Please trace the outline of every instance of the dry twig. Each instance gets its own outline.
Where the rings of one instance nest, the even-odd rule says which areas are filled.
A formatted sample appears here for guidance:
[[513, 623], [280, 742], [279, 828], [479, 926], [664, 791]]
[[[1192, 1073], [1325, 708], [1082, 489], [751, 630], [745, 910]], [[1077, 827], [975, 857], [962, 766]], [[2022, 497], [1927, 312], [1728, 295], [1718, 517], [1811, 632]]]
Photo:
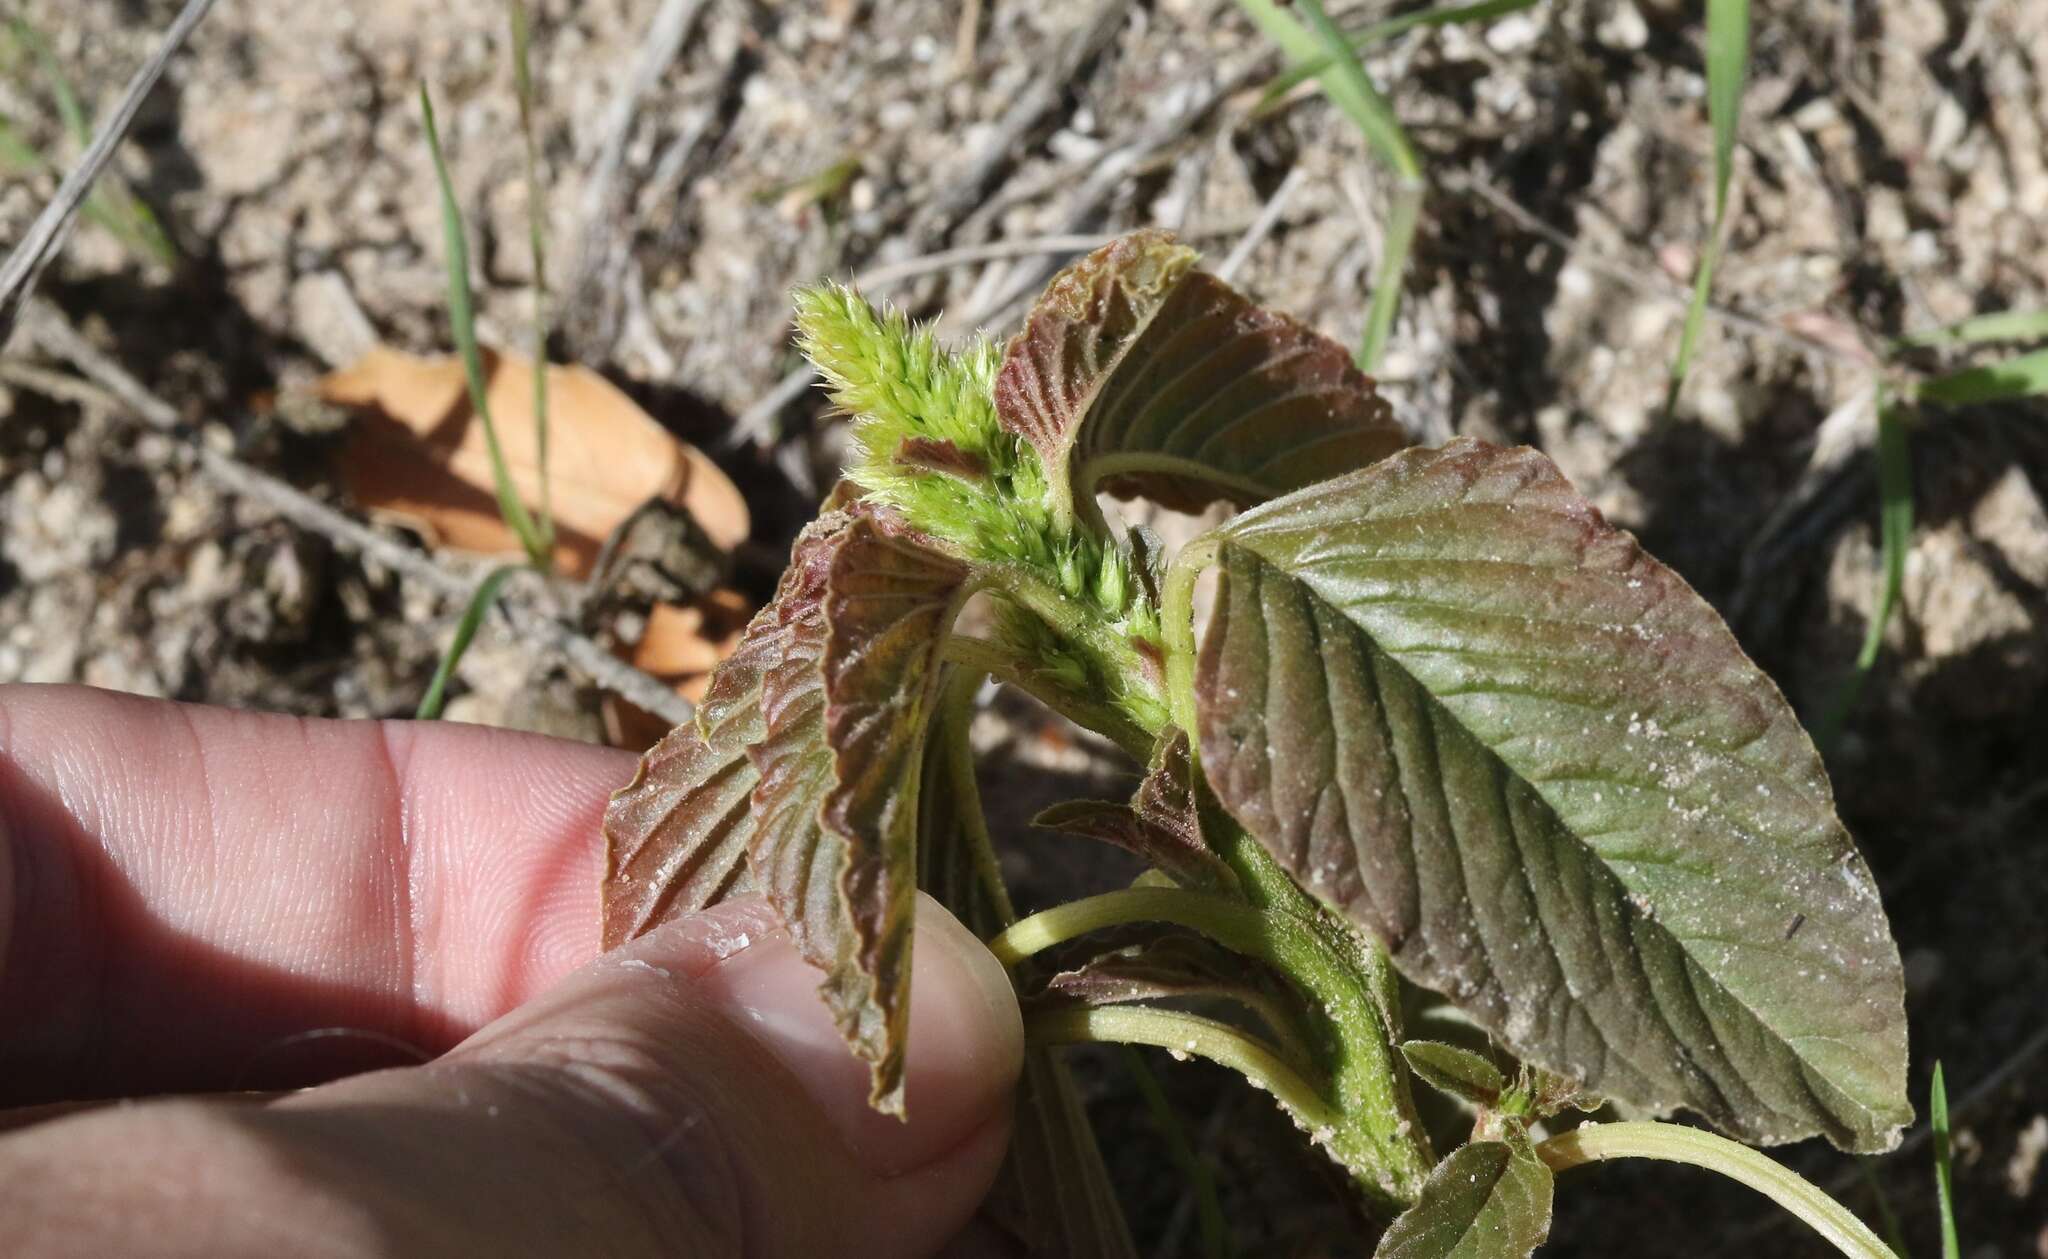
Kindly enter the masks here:
[[148, 59], [132, 76], [118, 104], [101, 125], [79, 162], [67, 175], [53, 197], [0, 268], [0, 346], [7, 341], [45, 266], [60, 248], [84, 202], [170, 60], [214, 4], [214, 0], [189, 0]]
[[[472, 596], [477, 575], [450, 569], [423, 553], [383, 535], [282, 480], [194, 440], [187, 445], [199, 469], [229, 492], [258, 500], [298, 526], [461, 602]], [[617, 659], [594, 641], [538, 609], [538, 592], [528, 590], [524, 599], [506, 598], [499, 602], [517, 638], [542, 644], [606, 688], [674, 725], [691, 719], [693, 705], [657, 679]], [[53, 306], [38, 300], [29, 306], [24, 327], [45, 352], [66, 361], [113, 400], [156, 428], [177, 434], [183, 427], [176, 409], [86, 340]]]
[[[1454, 175], [1441, 179], [1445, 188], [1468, 192], [1517, 225], [1568, 252], [1583, 268], [1612, 280], [1641, 295], [1666, 301], [1684, 309], [1691, 304], [1691, 291], [1676, 283], [1613, 261], [1589, 255], [1581, 243], [1516, 202], [1507, 193], [1483, 178]], [[1879, 365], [1865, 353], [1794, 332], [1789, 329], [1710, 302], [1705, 308], [1706, 315], [1720, 323], [1782, 344], [1800, 352], [1814, 354], [1870, 372]]]

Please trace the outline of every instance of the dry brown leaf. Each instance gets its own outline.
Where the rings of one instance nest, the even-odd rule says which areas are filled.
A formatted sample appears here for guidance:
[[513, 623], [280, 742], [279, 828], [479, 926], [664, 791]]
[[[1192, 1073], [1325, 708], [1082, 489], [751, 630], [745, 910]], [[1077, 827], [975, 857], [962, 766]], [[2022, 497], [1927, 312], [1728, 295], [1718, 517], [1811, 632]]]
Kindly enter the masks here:
[[[379, 346], [349, 367], [320, 381], [320, 398], [356, 412], [339, 464], [345, 486], [365, 510], [415, 527], [437, 545], [481, 554], [519, 555], [520, 545], [499, 516], [484, 432], [470, 405], [462, 364], [456, 357], [426, 358]], [[677, 438], [603, 377], [578, 365], [548, 368], [552, 504], [557, 527], [556, 565], [568, 577], [587, 576], [606, 537], [640, 505], [658, 496], [686, 507], [719, 548], [731, 550], [747, 537], [751, 523], [745, 501], [728, 477], [699, 450]], [[486, 350], [487, 397], [512, 478], [527, 504], [538, 504], [539, 482], [530, 360]]]
[[[701, 701], [713, 668], [735, 650], [753, 609], [743, 595], [727, 588], [712, 592], [696, 605], [655, 604], [638, 643], [620, 655], [638, 668], [658, 678], [695, 703]], [[615, 745], [644, 752], [668, 731], [669, 722], [614, 696], [607, 696], [604, 711], [608, 739]]]

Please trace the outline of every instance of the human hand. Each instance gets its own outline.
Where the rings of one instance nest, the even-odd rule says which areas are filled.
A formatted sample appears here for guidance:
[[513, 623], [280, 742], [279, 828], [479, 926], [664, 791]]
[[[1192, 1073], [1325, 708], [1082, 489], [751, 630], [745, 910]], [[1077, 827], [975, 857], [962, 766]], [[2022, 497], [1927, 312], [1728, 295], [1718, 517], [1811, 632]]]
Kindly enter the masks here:
[[[169, 1098], [65, 1112], [13, 1112], [32, 1121], [0, 1136], [0, 1230], [19, 1259], [57, 1255], [930, 1255], [966, 1224], [993, 1179], [1007, 1143], [1023, 1034], [1010, 984], [989, 953], [935, 902], [920, 903], [907, 1074], [908, 1124], [868, 1110], [866, 1068], [850, 1056], [815, 993], [819, 980], [760, 901], [734, 901], [598, 958], [599, 823], [607, 793], [631, 774], [633, 757], [611, 750], [459, 725], [304, 721], [140, 700], [75, 688], [0, 687], [0, 1107], [320, 1084], [284, 1095]], [[431, 1062], [334, 1077], [393, 1060], [392, 1046], [413, 1046]]]

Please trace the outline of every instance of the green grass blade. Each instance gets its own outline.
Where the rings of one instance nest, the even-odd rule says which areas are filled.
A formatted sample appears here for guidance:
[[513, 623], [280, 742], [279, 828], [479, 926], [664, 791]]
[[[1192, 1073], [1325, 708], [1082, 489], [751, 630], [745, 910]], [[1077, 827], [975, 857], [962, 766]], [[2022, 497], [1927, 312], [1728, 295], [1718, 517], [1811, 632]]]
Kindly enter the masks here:
[[82, 148], [90, 144], [92, 137], [91, 127], [73, 87], [51, 47], [41, 34], [22, 17], [13, 18], [12, 25], [17, 41], [33, 58], [54, 100], [64, 128], [74, 143]]
[[460, 659], [465, 653], [506, 580], [519, 566], [507, 565], [491, 571], [478, 586], [457, 625], [454, 637], [441, 659], [415, 714], [417, 720], [430, 720], [438, 718], [444, 706], [446, 688]]
[[1326, 95], [1357, 126], [1375, 156], [1394, 173], [1400, 185], [1392, 193], [1383, 249], [1357, 358], [1361, 371], [1376, 368], [1395, 315], [1422, 194], [1422, 163], [1383, 95], [1376, 89], [1349, 43], [1318, 0], [1298, 0], [1297, 6], [1310, 22], [1306, 29], [1270, 0], [1238, 0], [1255, 24], [1292, 59], [1304, 62], [1320, 55], [1329, 61], [1318, 75]]
[[[1405, 180], [1421, 180], [1422, 169], [1419, 157], [1395, 117], [1389, 104], [1375, 87], [1342, 32], [1328, 16], [1319, 0], [1298, 0], [1296, 5], [1308, 18], [1309, 30], [1305, 33], [1314, 47], [1332, 63], [1319, 75], [1330, 98], [1354, 122], [1380, 160]], [[1272, 13], [1298, 32], [1302, 28], [1275, 8]], [[1255, 0], [1253, 7], [1270, 7], [1268, 0]]]
[[49, 164], [42, 154], [33, 148], [4, 116], [0, 116], [0, 170], [15, 176], [33, 175], [47, 169]]
[[533, 381], [534, 417], [540, 496], [538, 529], [545, 549], [551, 552], [554, 535], [551, 488], [549, 420], [547, 377], [549, 314], [546, 263], [545, 205], [539, 176], [540, 166], [538, 134], [534, 119], [534, 94], [530, 63], [530, 34], [528, 14], [523, 0], [508, 0], [515, 88], [524, 143], [528, 207], [529, 241], [534, 271]]
[[1930, 1090], [1930, 1125], [1932, 1133], [1943, 1259], [1960, 1259], [1960, 1248], [1954, 1217], [1949, 1114], [1942, 1065], [1936, 1062]]
[[1884, 1241], [1898, 1259], [1909, 1259], [1909, 1252], [1905, 1244], [1901, 1224], [1874, 1170], [1878, 1159], [1867, 1156], [1857, 1159], [1857, 1166], [1861, 1177], [1871, 1193], [1873, 1202], [1880, 1221]]
[[1143, 1100], [1177, 1172], [1193, 1196], [1200, 1235], [1203, 1259], [1227, 1259], [1233, 1253], [1212, 1167], [1198, 1155], [1185, 1127], [1140, 1054], [1129, 1045], [1121, 1046], [1125, 1065]]
[[537, 566], [547, 568], [550, 553], [514, 486], [488, 406], [481, 354], [475, 334], [473, 298], [469, 277], [469, 259], [465, 229], [441, 147], [430, 95], [424, 84], [420, 87], [420, 103], [432, 162], [438, 179], [447, 268], [450, 326], [465, 368], [471, 401], [484, 432], [501, 516]]
[[[176, 264], [176, 251], [155, 215], [121, 183], [110, 170], [104, 174], [81, 207], [80, 214], [114, 236], [131, 254], [169, 266]], [[50, 89], [66, 132], [77, 146], [89, 146], [92, 138], [90, 124], [70, 83], [46, 40], [18, 16], [11, 24], [15, 43], [33, 58]], [[0, 168], [22, 176], [45, 170], [60, 172], [62, 167], [31, 147], [4, 119], [0, 119]]]
[[1390, 334], [1401, 295], [1406, 263], [1423, 200], [1424, 185], [1404, 182], [1391, 193], [1381, 261], [1369, 304], [1367, 320], [1356, 360], [1360, 370], [1370, 373], [1376, 370]]
[[1978, 316], [1924, 332], [1900, 337], [1893, 341], [1894, 348], [1951, 347], [1996, 342], [2021, 342], [2048, 339], [2048, 309], [1997, 312]]
[[2023, 398], [2048, 394], [2048, 350], [2038, 350], [2000, 363], [1959, 370], [1924, 382], [1918, 390], [1919, 399], [1955, 406]]
[[1693, 360], [1722, 245], [1741, 101], [1748, 68], [1750, 24], [1749, 0], [1707, 0], [1707, 45], [1706, 62], [1709, 116], [1713, 134], [1714, 208], [1710, 230], [1701, 253], [1666, 400], [1665, 414], [1671, 413]]
[[1816, 740], [1824, 749], [1831, 746], [1842, 729], [1881, 650], [1884, 634], [1900, 600], [1906, 556], [1910, 548], [1914, 514], [1910, 444], [1906, 415], [1880, 398], [1878, 402], [1876, 460], [1880, 505], [1880, 582], [1877, 601], [1851, 676], [1845, 681], [1816, 731]]
[[[1346, 36], [1349, 46], [1357, 52], [1417, 28], [1485, 22], [1515, 12], [1533, 7], [1540, 0], [1483, 0], [1479, 3], [1424, 9], [1371, 24]], [[1328, 55], [1319, 55], [1297, 63], [1270, 81], [1263, 91], [1254, 113], [1261, 113], [1299, 84], [1319, 74], [1333, 63]]]

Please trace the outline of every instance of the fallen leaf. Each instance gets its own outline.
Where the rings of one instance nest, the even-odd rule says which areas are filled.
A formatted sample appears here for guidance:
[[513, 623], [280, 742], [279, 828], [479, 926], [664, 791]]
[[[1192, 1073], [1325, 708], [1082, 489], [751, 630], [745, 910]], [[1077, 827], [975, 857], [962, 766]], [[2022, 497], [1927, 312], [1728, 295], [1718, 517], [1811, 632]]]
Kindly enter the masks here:
[[[401, 521], [441, 547], [490, 555], [518, 555], [521, 547], [499, 516], [484, 431], [471, 408], [461, 361], [455, 357], [425, 358], [379, 346], [347, 368], [323, 378], [318, 391], [322, 400], [354, 411], [350, 437], [339, 460], [343, 483], [357, 502], [374, 515]], [[552, 508], [556, 523], [555, 562], [565, 576], [587, 576], [606, 537], [638, 507], [657, 496], [686, 507], [719, 548], [730, 550], [749, 536], [749, 512], [736, 486], [700, 450], [677, 438], [601, 375], [576, 365], [548, 367]], [[528, 505], [539, 506], [539, 479], [530, 360], [486, 350], [486, 395], [512, 479]]]
[[[656, 603], [648, 614], [646, 626], [637, 643], [617, 654], [695, 703], [701, 702], [713, 669], [736, 649], [753, 610], [744, 596], [730, 589], [719, 589], [692, 606]], [[615, 696], [607, 695], [604, 712], [608, 738], [614, 745], [645, 752], [669, 730], [669, 722]]]

